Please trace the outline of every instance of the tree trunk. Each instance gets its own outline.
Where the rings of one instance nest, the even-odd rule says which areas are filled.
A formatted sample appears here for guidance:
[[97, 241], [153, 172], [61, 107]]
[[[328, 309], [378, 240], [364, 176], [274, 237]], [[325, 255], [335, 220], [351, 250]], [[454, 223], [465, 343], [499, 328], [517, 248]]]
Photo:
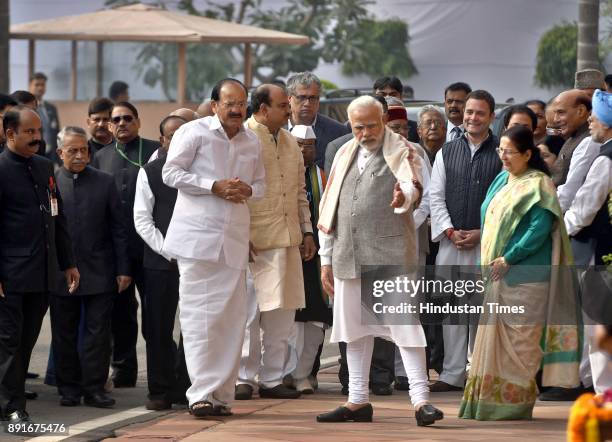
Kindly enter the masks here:
[[10, 93], [9, 68], [9, 27], [10, 23], [9, 6], [9, 0], [0, 0], [0, 93]]
[[598, 55], [599, 46], [598, 42], [599, 38], [598, 32], [599, 16], [599, 0], [579, 0], [579, 7], [578, 37], [577, 60], [577, 70], [593, 68], [594, 69], [600, 69], [599, 54]]

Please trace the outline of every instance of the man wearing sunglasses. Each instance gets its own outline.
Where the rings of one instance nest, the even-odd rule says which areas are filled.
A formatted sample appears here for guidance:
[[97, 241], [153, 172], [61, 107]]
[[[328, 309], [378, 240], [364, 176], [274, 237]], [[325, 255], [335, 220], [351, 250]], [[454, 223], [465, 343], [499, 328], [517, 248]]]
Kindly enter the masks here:
[[316, 156], [315, 163], [323, 169], [325, 160], [325, 151], [328, 143], [350, 132], [348, 127], [326, 116], [319, 113], [320, 96], [322, 87], [320, 81], [317, 76], [310, 72], [302, 72], [294, 75], [287, 80], [287, 90], [289, 94], [289, 101], [291, 109], [291, 115], [289, 123], [289, 129], [296, 125], [301, 125], [312, 126], [316, 136]]
[[[139, 169], [145, 165], [151, 156], [161, 145], [156, 141], [145, 139], [139, 136], [140, 122], [137, 109], [130, 102], [120, 102], [113, 106], [109, 127], [115, 140], [98, 151], [95, 155], [91, 165], [114, 176], [116, 186], [119, 192], [128, 236], [128, 252], [131, 270], [134, 282], [124, 291], [117, 295], [113, 309], [112, 330], [114, 344], [112, 365], [113, 369], [112, 379], [115, 388], [135, 387], [137, 376], [136, 344], [138, 335], [137, 313], [138, 305], [135, 295], [135, 287], [141, 295], [144, 293], [143, 266], [144, 243], [135, 230], [133, 214], [136, 184]], [[145, 320], [143, 316], [143, 330]]]

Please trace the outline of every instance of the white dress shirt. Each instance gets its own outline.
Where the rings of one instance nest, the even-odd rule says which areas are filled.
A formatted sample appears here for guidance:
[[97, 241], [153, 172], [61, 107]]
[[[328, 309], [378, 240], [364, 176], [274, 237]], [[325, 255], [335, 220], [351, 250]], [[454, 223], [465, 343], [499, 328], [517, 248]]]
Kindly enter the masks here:
[[163, 248], [163, 252], [173, 257], [219, 262], [236, 269], [245, 269], [247, 265], [250, 218], [248, 206], [227, 201], [213, 194], [212, 187], [215, 181], [238, 178], [252, 187], [252, 199], [263, 198], [265, 191], [265, 172], [259, 140], [253, 132], [243, 126], [233, 138], [228, 138], [217, 115], [192, 121], [181, 126], [174, 134], [162, 173], [164, 184], [178, 189], [178, 197]]
[[144, 168], [140, 168], [138, 175], [136, 185], [134, 208], [134, 222], [136, 231], [150, 248], [156, 253], [161, 255], [170, 262], [172, 257], [163, 252], [164, 237], [160, 230], [156, 227], [153, 215], [153, 210], [155, 203], [155, 197], [150, 187], [147, 175]]
[[592, 164], [586, 176], [584, 183], [578, 191], [569, 209], [564, 216], [564, 220], [567, 231], [570, 236], [575, 234], [592, 223], [596, 215], [606, 200], [612, 189], [612, 160], [604, 156], [598, 156]]
[[570, 207], [578, 191], [584, 182], [591, 165], [600, 152], [601, 143], [594, 142], [590, 136], [583, 139], [574, 151], [571, 159], [566, 182], [558, 187], [557, 192], [562, 212], [566, 212]]
[[463, 124], [456, 126], [449, 120], [447, 120], [447, 125], [446, 142], [452, 141], [454, 139], [459, 138], [457, 137], [453, 138], [453, 130], [457, 127], [461, 130], [461, 134], [463, 134]]

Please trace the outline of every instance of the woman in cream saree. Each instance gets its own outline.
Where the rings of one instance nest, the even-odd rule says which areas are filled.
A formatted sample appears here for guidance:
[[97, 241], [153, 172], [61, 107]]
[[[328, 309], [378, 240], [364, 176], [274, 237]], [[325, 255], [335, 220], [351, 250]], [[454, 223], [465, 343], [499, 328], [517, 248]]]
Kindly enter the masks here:
[[[533, 143], [533, 135], [528, 128], [514, 127], [507, 130], [502, 137], [499, 150], [504, 169], [493, 182], [482, 205], [481, 262], [487, 282], [484, 313], [478, 328], [471, 366], [458, 417], [481, 420], [501, 420], [530, 419], [538, 392], [535, 379], [538, 370], [543, 367], [543, 384], [568, 387], [577, 385], [581, 337], [578, 332], [578, 317], [574, 279], [568, 267], [572, 264], [571, 250], [556, 192], [545, 165]], [[488, 307], [490, 303], [513, 307], [522, 313], [500, 313]]]

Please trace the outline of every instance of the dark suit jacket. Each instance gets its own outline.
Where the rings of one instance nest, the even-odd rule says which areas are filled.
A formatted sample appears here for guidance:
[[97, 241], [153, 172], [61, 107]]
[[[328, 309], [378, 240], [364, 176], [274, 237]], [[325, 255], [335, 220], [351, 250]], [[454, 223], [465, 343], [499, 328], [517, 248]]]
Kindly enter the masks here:
[[328, 144], [332, 141], [350, 132], [350, 130], [347, 126], [336, 121], [320, 113], [317, 116], [315, 125], [313, 127], [316, 137], [316, 142], [315, 146], [316, 150], [316, 157], [315, 162], [319, 167], [324, 168], [325, 164], [325, 151]]
[[324, 171], [326, 176], [329, 177], [331, 169], [332, 164], [336, 154], [340, 147], [353, 138], [352, 132], [344, 135], [330, 142], [327, 146], [325, 153], [325, 164]]
[[61, 128], [57, 108], [51, 103], [43, 100], [37, 111], [41, 117], [43, 129], [43, 136], [47, 145], [46, 155], [48, 158], [50, 153], [55, 153], [57, 146], [57, 136]]
[[[79, 174], [73, 174], [63, 167], [56, 172], [58, 186], [62, 194], [69, 233], [73, 241], [74, 252], [81, 278], [79, 287], [75, 295], [86, 295], [113, 292], [117, 290], [116, 275], [131, 275], [127, 253], [128, 240], [119, 196], [111, 175], [89, 167]], [[69, 295], [64, 276], [58, 274], [58, 295]]]
[[133, 218], [133, 210], [137, 177], [140, 169], [136, 164], [145, 165], [151, 156], [161, 145], [157, 142], [152, 140], [142, 139], [142, 151], [139, 155], [139, 142], [142, 138], [138, 137], [125, 145], [125, 153], [131, 162], [126, 160], [118, 151], [114, 142], [101, 149], [96, 153], [92, 162], [93, 167], [113, 175], [123, 210], [124, 218], [128, 236], [128, 253], [131, 259], [142, 260], [144, 248], [144, 243], [135, 230]]
[[[37, 155], [27, 159], [14, 153], [7, 148], [0, 155], [0, 279], [6, 291], [19, 293], [46, 292], [55, 289], [56, 277], [59, 271], [75, 266], [75, 262], [60, 193], [55, 184], [52, 161]], [[59, 209], [59, 216], [51, 216], [49, 193], [54, 187]]]

